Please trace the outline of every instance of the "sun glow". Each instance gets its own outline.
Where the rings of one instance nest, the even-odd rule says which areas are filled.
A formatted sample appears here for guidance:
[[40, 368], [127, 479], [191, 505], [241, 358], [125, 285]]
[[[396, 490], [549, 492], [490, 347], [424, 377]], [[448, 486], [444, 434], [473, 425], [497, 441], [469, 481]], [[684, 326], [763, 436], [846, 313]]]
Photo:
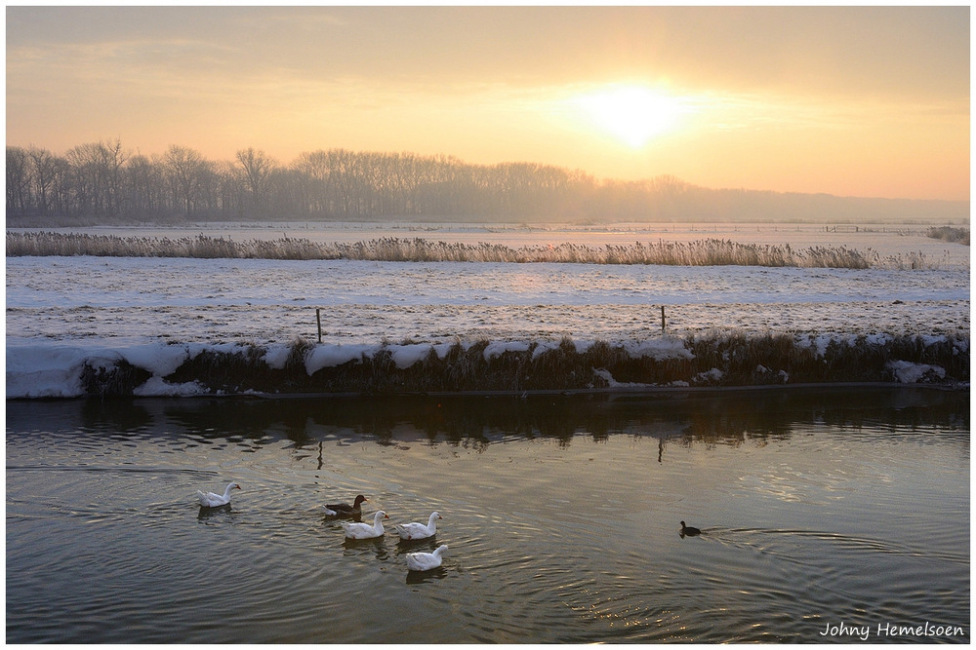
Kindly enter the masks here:
[[643, 86], [624, 85], [590, 93], [577, 97], [575, 102], [597, 126], [633, 148], [640, 148], [653, 138], [672, 129], [676, 126], [683, 111], [681, 102], [675, 98]]

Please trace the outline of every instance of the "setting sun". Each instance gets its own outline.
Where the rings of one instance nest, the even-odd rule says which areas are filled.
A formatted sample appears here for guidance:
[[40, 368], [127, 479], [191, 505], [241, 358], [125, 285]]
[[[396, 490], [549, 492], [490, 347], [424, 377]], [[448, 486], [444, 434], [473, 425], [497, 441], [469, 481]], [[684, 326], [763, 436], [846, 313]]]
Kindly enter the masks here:
[[7, 145], [62, 154], [78, 146], [118, 137], [124, 148], [151, 158], [176, 144], [222, 164], [234, 161], [236, 152], [251, 147], [286, 165], [304, 154], [322, 150], [449, 156], [477, 166], [522, 161], [581, 171], [602, 180], [639, 181], [667, 174], [695, 186], [872, 197], [969, 201], [970, 189], [969, 7], [783, 7], [457, 6], [152, 7], [14, 6], [6, 12]]
[[633, 148], [643, 147], [650, 139], [671, 129], [677, 124], [682, 108], [679, 100], [646, 87], [626, 85], [598, 91], [581, 96], [575, 100], [577, 104], [597, 126]]

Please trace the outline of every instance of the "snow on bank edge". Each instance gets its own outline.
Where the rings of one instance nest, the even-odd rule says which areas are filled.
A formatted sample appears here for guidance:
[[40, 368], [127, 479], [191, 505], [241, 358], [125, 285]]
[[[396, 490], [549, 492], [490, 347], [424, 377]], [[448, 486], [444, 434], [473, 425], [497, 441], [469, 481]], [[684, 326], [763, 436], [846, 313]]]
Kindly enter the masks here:
[[[155, 343], [121, 348], [78, 347], [44, 344], [8, 347], [6, 353], [6, 395], [7, 399], [72, 398], [86, 396], [82, 378], [86, 369], [110, 371], [123, 361], [150, 374], [149, 378], [132, 392], [138, 396], [192, 396], [213, 394], [210, 389], [198, 381], [176, 383], [165, 380], [186, 362], [192, 360], [203, 352], [244, 355], [253, 352], [253, 346], [232, 343], [216, 344], [199, 343], [179, 344]], [[310, 346], [304, 355], [305, 371], [310, 376], [322, 369], [373, 358], [382, 351], [388, 352], [396, 367], [402, 370], [422, 362], [433, 352], [440, 359], [444, 359], [453, 344], [322, 344]], [[612, 346], [624, 350], [632, 359], [645, 358], [660, 361], [693, 359], [694, 355], [681, 338], [664, 337], [650, 340], [616, 342]], [[886, 364], [898, 383], [908, 384], [944, 380], [947, 373], [943, 367], [895, 359]], [[543, 341], [533, 344], [526, 341], [495, 341], [487, 344], [482, 352], [486, 362], [509, 352], [526, 353], [531, 350], [533, 358], [561, 346], [559, 342]], [[273, 344], [262, 347], [264, 364], [273, 369], [283, 369], [294, 348], [293, 344]], [[821, 358], [836, 338], [824, 335], [812, 336], [797, 335], [796, 346], [813, 349]], [[655, 385], [617, 382], [606, 369], [593, 369], [609, 388]], [[723, 371], [716, 368], [701, 374], [701, 382], [719, 381]], [[948, 342], [948, 338], [939, 334], [922, 338], [925, 345]], [[968, 354], [968, 339], [952, 339], [956, 351]], [[885, 345], [889, 335], [879, 334], [867, 338], [868, 344]], [[585, 353], [596, 341], [578, 341], [573, 343], [578, 353]], [[789, 382], [789, 375], [780, 371], [782, 383]], [[461, 344], [466, 351], [475, 343]], [[850, 336], [845, 342], [849, 344], [857, 337]], [[685, 381], [671, 385], [688, 385]]]

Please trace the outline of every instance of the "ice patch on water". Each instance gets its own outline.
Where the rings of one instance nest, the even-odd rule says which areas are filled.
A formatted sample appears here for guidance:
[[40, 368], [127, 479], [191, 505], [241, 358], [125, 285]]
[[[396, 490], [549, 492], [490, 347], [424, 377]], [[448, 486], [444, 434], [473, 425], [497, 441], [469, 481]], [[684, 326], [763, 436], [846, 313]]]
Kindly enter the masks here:
[[132, 391], [135, 396], [150, 397], [165, 396], [170, 397], [187, 397], [208, 394], [208, 390], [196, 381], [175, 384], [167, 382], [160, 377], [154, 376]]
[[724, 372], [717, 368], [713, 368], [708, 371], [700, 373], [694, 378], [697, 383], [718, 383], [724, 376]]
[[593, 370], [593, 374], [598, 378], [603, 380], [608, 387], [619, 387], [623, 385], [615, 380], [611, 373], [608, 370], [601, 368]]
[[887, 364], [893, 371], [897, 379], [901, 383], [917, 383], [924, 380], [927, 377], [934, 377], [940, 379], [944, 379], [946, 373], [944, 368], [926, 364], [921, 364], [904, 361], [892, 361]]

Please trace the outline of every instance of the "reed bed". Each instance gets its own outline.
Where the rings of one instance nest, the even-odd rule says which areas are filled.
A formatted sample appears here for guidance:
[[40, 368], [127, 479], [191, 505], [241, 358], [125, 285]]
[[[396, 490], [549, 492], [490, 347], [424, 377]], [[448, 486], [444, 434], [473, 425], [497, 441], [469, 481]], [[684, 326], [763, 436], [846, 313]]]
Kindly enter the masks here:
[[564, 263], [699, 266], [731, 265], [748, 266], [864, 269], [869, 268], [913, 269], [935, 266], [920, 253], [884, 257], [869, 249], [865, 252], [844, 247], [812, 247], [799, 251], [788, 245], [745, 244], [722, 239], [705, 239], [688, 242], [637, 242], [627, 245], [591, 246], [567, 243], [557, 245], [513, 247], [489, 243], [467, 244], [421, 239], [382, 238], [352, 243], [316, 243], [306, 239], [286, 237], [274, 240], [239, 241], [202, 235], [177, 239], [45, 232], [7, 232], [6, 256], [86, 256], [324, 260], [339, 259], [376, 261], [431, 262]]
[[[608, 391], [852, 383], [901, 383], [897, 368], [909, 363], [920, 369], [912, 383], [966, 388], [969, 381], [969, 337], [941, 337], [936, 340], [917, 336], [859, 337], [833, 341], [821, 349], [800, 337], [785, 335], [748, 336], [734, 333], [723, 335], [691, 336], [673, 341], [684, 346], [684, 353], [656, 356], [633, 351], [635, 346], [603, 341], [580, 347], [568, 338], [548, 343], [533, 342], [496, 354], [488, 354], [490, 342], [456, 343], [444, 353], [429, 352], [405, 368], [394, 362], [394, 346], [387, 343], [344, 363], [308, 370], [307, 362], [318, 346], [300, 338], [291, 342], [286, 362], [272, 368], [266, 361], [266, 349], [256, 345], [241, 345], [234, 351], [214, 349], [192, 356], [164, 380], [175, 385], [194, 382], [208, 394], [288, 394], [345, 395], [495, 392], [517, 394], [552, 391]], [[107, 369], [102, 359], [95, 367], [85, 366], [80, 380], [89, 396], [130, 396], [151, 374], [122, 360]]]
[[946, 226], [940, 227], [930, 227], [927, 233], [928, 237], [952, 243], [958, 243], [964, 245], [970, 245], [970, 230], [967, 228], [962, 228]]

